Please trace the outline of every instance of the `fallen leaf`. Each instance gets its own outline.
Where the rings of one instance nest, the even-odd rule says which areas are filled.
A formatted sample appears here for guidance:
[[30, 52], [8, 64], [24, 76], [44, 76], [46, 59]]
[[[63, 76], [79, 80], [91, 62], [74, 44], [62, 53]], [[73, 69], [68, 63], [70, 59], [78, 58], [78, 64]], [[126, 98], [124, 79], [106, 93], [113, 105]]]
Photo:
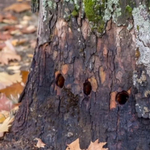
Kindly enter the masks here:
[[4, 15], [3, 17], [0, 13], [0, 22], [2, 22], [4, 17]]
[[6, 111], [10, 111], [12, 109], [13, 105], [12, 101], [6, 97], [7, 96], [3, 93], [0, 93], [0, 111], [5, 110]]
[[8, 86], [12, 85], [14, 83], [21, 82], [22, 80], [20, 73], [12, 74], [14, 75], [9, 75], [8, 73], [2, 72], [0, 74], [0, 89], [3, 89], [7, 87]]
[[44, 148], [46, 144], [42, 142], [43, 141], [39, 138], [35, 138], [36, 141], [37, 139], [37, 145], [36, 143], [35, 147], [40, 148]]
[[6, 48], [5, 46], [2, 51], [0, 53], [0, 63], [4, 65], [4, 64], [8, 64], [10, 60], [15, 60], [20, 61], [21, 59], [21, 58], [18, 54], [17, 55], [14, 47], [9, 40], [8, 40], [4, 43], [6, 44]]
[[66, 150], [81, 150], [80, 147], [79, 142], [79, 138], [77, 139], [73, 142], [72, 143], [67, 145], [68, 147], [67, 146]]
[[22, 35], [22, 32], [18, 29], [16, 30], [14, 30], [9, 33], [12, 35]]
[[0, 32], [0, 40], [4, 40], [3, 41], [10, 39], [12, 36], [9, 34], [5, 34]]
[[18, 19], [16, 17], [11, 14], [13, 13], [6, 13], [4, 16], [4, 18], [8, 20], [12, 20], [16, 21]]
[[2, 137], [4, 132], [8, 132], [12, 122], [13, 122], [14, 118], [14, 116], [9, 116], [7, 119], [6, 118], [2, 124], [0, 124], [0, 129], [1, 137]]
[[27, 54], [28, 57], [33, 58], [33, 54]]
[[27, 41], [27, 39], [14, 39], [16, 40], [12, 40], [11, 42], [13, 46], [16, 46], [25, 44]]
[[25, 20], [23, 20], [20, 22], [20, 26], [21, 24], [24, 28], [25, 27], [28, 25], [29, 21]]
[[11, 66], [7, 67], [8, 70], [12, 70], [14, 74], [15, 73], [19, 73], [20, 71], [21, 66]]
[[[105, 142], [101, 142], [99, 143], [97, 139], [95, 142], [91, 142], [88, 148], [88, 149], [85, 150], [108, 150], [108, 148], [103, 148], [103, 146], [107, 143]], [[67, 146], [66, 150], [81, 150], [80, 147], [79, 142], [79, 138], [77, 139], [73, 142], [72, 143], [67, 145], [68, 147]]]
[[31, 48], [35, 49], [33, 48], [35, 48], [37, 44], [36, 40], [32, 40], [30, 43]]
[[11, 112], [3, 110], [1, 111], [0, 112], [0, 123], [3, 123], [5, 119], [9, 117], [10, 113]]
[[91, 142], [88, 148], [88, 150], [108, 150], [108, 148], [103, 148], [103, 146], [107, 143], [105, 142], [98, 142], [98, 140], [94, 141], [96, 142]]
[[6, 96], [12, 100], [13, 99], [18, 99], [23, 90], [27, 80], [29, 72], [27, 71], [21, 71], [22, 78], [22, 82], [15, 83], [5, 88], [0, 90], [0, 93], [4, 93]]
[[5, 42], [7, 49], [5, 50], [11, 52], [16, 53], [15, 49], [10, 40], [9, 40], [5, 41]]
[[1, 50], [7, 45], [5, 43], [0, 43], [0, 50]]
[[4, 65], [5, 63], [7, 65], [8, 64], [10, 60], [15, 60], [20, 61], [21, 59], [22, 58], [18, 55], [14, 53], [10, 52], [1, 51], [0, 54], [0, 63]]
[[28, 10], [32, 9], [31, 8], [31, 6], [29, 4], [25, 3], [17, 3], [10, 5], [10, 6], [5, 8], [4, 11], [11, 11], [9, 10], [14, 11], [18, 13]]
[[33, 18], [30, 16], [25, 16], [24, 15], [23, 20], [29, 21]]
[[22, 33], [26, 34], [30, 34], [35, 32], [36, 31], [36, 27], [32, 25], [31, 25], [28, 27], [23, 29], [22, 32]]
[[3, 19], [3, 21], [1, 22], [8, 24], [16, 24], [17, 22], [17, 21], [9, 19]]
[[1, 28], [3, 29], [1, 30], [5, 31], [9, 31], [10, 32], [16, 30], [16, 27], [11, 25], [12, 26], [8, 25]]

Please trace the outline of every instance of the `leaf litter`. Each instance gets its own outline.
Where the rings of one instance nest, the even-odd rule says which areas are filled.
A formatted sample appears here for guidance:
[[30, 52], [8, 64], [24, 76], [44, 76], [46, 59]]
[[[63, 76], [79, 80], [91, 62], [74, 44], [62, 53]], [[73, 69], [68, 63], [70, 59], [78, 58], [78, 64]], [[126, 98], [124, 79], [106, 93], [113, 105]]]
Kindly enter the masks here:
[[[28, 77], [30, 65], [33, 56], [33, 52], [36, 44], [36, 38], [35, 40], [36, 35], [37, 23], [37, 14], [32, 14], [30, 8], [31, 10], [30, 4], [27, 0], [26, 2], [19, 0], [16, 4], [16, 0], [14, 4], [5, 6], [5, 8], [0, 10], [0, 137], [4, 136], [5, 132], [8, 132], [12, 122], [13, 122], [15, 113], [18, 111], [20, 104], [18, 100], [25, 86]], [[38, 140], [37, 147], [44, 147], [45, 145], [37, 139]]]

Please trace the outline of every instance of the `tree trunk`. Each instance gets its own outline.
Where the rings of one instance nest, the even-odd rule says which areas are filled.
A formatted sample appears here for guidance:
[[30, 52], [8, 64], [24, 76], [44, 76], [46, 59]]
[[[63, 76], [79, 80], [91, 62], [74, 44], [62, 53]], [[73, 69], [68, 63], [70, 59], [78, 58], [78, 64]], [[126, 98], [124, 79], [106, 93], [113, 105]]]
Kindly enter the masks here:
[[[133, 2], [129, 0], [120, 1], [118, 0], [103, 1], [99, 0], [69, 1], [59, 1], [41, 0], [39, 4], [39, 20], [37, 44], [27, 84], [20, 98], [21, 106], [16, 116], [11, 132], [4, 139], [2, 144], [5, 150], [19, 149], [33, 149], [34, 139], [39, 137], [46, 144], [45, 149], [54, 150], [65, 150], [67, 145], [79, 138], [80, 148], [87, 149], [91, 141], [100, 140], [98, 141], [107, 143], [104, 147], [110, 150], [150, 150], [150, 101], [149, 101], [150, 87], [150, 13], [149, 15], [150, 1], [137, 0]], [[4, 145], [10, 140], [11, 145]]]

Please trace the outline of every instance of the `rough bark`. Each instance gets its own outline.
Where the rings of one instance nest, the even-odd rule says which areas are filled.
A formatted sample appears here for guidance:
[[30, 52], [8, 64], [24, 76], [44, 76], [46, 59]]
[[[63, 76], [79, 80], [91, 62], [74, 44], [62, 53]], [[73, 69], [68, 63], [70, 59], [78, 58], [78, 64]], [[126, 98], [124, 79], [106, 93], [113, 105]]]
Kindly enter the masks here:
[[[134, 24], [130, 15], [122, 21], [129, 19], [127, 24], [119, 26], [112, 18], [106, 22], [105, 33], [101, 35], [97, 33], [97, 29], [92, 31], [90, 25], [89, 20], [85, 17], [81, 17], [81, 12], [76, 16], [72, 15], [69, 21], [64, 18], [65, 7], [71, 9], [72, 5], [66, 4], [62, 6], [63, 2], [56, 2], [56, 8], [48, 10], [43, 4], [42, 0], [40, 2], [40, 8], [37, 46], [35, 52], [28, 81], [20, 99], [22, 104], [16, 116], [12, 129], [12, 133], [7, 135], [3, 142], [4, 149], [33, 149], [33, 140], [37, 137], [42, 139], [47, 144], [45, 149], [54, 150], [65, 150], [66, 145], [79, 138], [81, 149], [86, 149], [89, 145], [91, 141], [97, 140], [108, 143], [104, 146], [110, 150], [150, 150], [150, 121], [147, 116], [149, 116], [149, 110], [145, 110], [145, 114], [137, 108], [137, 103], [142, 109], [148, 109], [149, 99], [148, 94], [144, 96], [144, 92], [148, 90], [149, 80], [148, 70], [144, 64], [137, 63], [140, 56], [141, 51], [137, 49], [136, 40], [137, 33], [135, 27], [129, 28], [129, 23]], [[145, 71], [146, 80], [141, 79], [142, 71]], [[4, 145], [8, 141], [13, 142], [15, 147], [11, 144]], [[137, 75], [135, 80], [132, 79], [136, 72]], [[150, 47], [147, 42], [145, 47]], [[150, 14], [146, 14], [147, 20]], [[127, 5], [129, 1], [124, 1]], [[124, 3], [119, 5], [124, 7]], [[146, 11], [141, 9], [141, 13]], [[138, 8], [139, 3], [135, 4]], [[120, 19], [117, 20], [120, 24]], [[141, 101], [142, 98], [146, 100]]]

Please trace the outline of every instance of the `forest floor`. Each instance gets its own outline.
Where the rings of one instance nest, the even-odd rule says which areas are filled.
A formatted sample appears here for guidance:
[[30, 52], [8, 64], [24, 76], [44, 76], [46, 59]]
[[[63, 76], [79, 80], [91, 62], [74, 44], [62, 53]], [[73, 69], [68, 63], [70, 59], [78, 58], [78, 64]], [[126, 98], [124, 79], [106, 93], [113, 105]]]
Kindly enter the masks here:
[[35, 47], [36, 47], [36, 38], [37, 22], [38, 22], [37, 18], [38, 14], [33, 14], [31, 10], [30, 0], [0, 0], [0, 138], [2, 138], [5, 132], [9, 131], [10, 124], [14, 118], [14, 115], [20, 104], [18, 102], [19, 97], [23, 90], [29, 73]]

